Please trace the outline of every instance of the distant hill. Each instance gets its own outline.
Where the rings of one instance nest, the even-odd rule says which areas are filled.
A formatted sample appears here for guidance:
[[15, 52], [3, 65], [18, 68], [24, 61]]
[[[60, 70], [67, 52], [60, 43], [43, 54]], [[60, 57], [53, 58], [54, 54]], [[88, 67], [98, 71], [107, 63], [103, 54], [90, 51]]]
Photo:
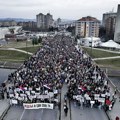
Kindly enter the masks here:
[[33, 22], [37, 21], [35, 19], [31, 19], [19, 18], [0, 18], [0, 21], [12, 21], [13, 20], [17, 22], [22, 22], [35, 21]]

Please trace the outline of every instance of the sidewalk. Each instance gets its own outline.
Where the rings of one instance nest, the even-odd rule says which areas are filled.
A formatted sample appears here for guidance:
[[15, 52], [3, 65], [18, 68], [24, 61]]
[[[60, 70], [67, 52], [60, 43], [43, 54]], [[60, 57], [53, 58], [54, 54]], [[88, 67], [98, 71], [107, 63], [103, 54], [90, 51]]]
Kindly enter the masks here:
[[67, 99], [68, 112], [67, 116], [65, 116], [64, 109], [63, 108], [64, 100], [64, 96], [66, 93], [68, 89], [67, 90], [67, 86], [64, 82], [61, 92], [61, 120], [70, 120], [70, 110], [69, 101]]
[[2, 120], [6, 114], [10, 106], [9, 103], [10, 102], [6, 99], [2, 100], [0, 100], [0, 120]]
[[6, 50], [13, 50], [24, 53], [31, 55], [33, 55], [33, 53], [22, 50], [14, 48], [9, 48]]
[[[7, 95], [8, 94], [4, 93], [4, 99], [0, 100], [0, 120], [4, 120], [3, 119], [5, 116], [10, 107], [9, 100], [8, 98], [7, 100]], [[8, 92], [8, 88], [12, 86], [12, 84], [8, 84], [7, 82], [6, 88], [7, 86], [7, 90]]]
[[[120, 98], [119, 100], [120, 94], [120, 93], [117, 92], [116, 97], [117, 95], [117, 99], [111, 111], [108, 111], [106, 112], [109, 118], [109, 120], [115, 120], [115, 119], [117, 115], [120, 119], [120, 100], [119, 102]], [[113, 87], [111, 83], [109, 83], [110, 90], [111, 92], [111, 97], [114, 92], [114, 85]]]

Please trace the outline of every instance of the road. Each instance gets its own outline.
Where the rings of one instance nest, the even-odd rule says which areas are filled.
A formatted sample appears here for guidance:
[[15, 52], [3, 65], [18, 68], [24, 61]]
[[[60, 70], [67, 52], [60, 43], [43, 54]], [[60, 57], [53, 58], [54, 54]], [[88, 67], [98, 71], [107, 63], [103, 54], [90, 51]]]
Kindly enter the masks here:
[[24, 110], [23, 117], [22, 115], [20, 120], [56, 120], [57, 114], [56, 112], [58, 111], [45, 109], [40, 109], [38, 110]]
[[45, 109], [31, 110], [24, 110], [23, 107], [16, 106], [12, 106], [14, 107], [11, 107], [9, 111], [8, 110], [8, 114], [5, 116], [4, 120], [57, 120], [57, 110], [55, 109], [51, 110], [49, 109]]
[[72, 102], [71, 104], [71, 116], [72, 120], [108, 120], [108, 119], [104, 111], [97, 108], [82, 108], [84, 109], [80, 108], [80, 106], [77, 106], [75, 107]]
[[4, 82], [4, 81], [8, 79], [8, 75], [16, 70], [14, 69], [6, 69], [0, 68], [0, 84]]

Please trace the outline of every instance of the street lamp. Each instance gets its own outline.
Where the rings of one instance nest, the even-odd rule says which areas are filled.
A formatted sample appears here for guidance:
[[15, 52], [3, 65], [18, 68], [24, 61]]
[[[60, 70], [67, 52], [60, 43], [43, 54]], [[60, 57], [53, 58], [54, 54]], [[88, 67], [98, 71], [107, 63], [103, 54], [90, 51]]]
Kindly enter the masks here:
[[93, 37], [91, 35], [91, 58], [92, 56], [92, 47]]
[[27, 45], [27, 38], [26, 41], [26, 46], [27, 58], [28, 60], [28, 56]]

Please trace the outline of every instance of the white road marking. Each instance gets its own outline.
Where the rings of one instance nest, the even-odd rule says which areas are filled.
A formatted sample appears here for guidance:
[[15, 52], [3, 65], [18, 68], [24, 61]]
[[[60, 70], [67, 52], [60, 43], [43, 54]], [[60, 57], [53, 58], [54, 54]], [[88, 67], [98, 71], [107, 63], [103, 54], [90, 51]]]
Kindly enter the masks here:
[[22, 118], [25, 112], [25, 109], [24, 109], [20, 118], [20, 120], [22, 120]]
[[43, 113], [43, 108], [42, 110], [42, 115]]
[[42, 108], [41, 113], [41, 115], [40, 120], [42, 120], [43, 110]]

